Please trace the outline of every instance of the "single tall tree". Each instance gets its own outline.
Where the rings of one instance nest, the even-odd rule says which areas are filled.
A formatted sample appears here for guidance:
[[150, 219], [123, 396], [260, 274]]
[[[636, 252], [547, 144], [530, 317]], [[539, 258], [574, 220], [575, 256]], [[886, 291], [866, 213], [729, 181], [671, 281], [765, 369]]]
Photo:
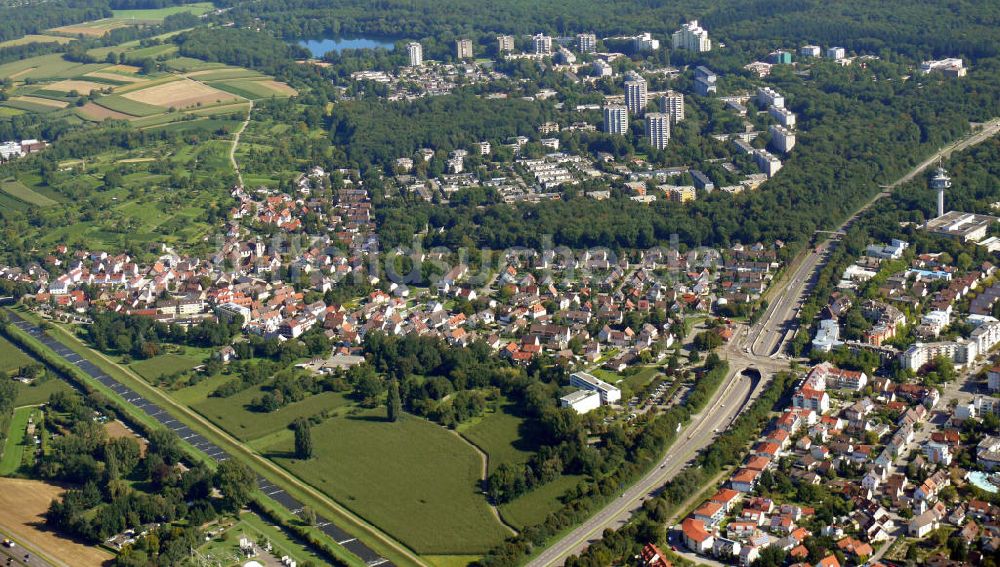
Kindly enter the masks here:
[[297, 458], [305, 460], [311, 458], [313, 449], [311, 434], [311, 425], [308, 420], [299, 418], [294, 424], [295, 440], [295, 451]]
[[402, 411], [398, 380], [393, 379], [390, 384], [387, 401], [387, 419], [391, 422], [395, 422], [399, 420]]

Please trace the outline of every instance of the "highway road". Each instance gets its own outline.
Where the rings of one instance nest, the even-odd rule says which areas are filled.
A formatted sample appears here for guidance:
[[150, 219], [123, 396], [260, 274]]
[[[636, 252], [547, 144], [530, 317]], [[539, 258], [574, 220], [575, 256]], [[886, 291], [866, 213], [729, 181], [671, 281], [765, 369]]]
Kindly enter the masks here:
[[[736, 409], [731, 405], [743, 395], [746, 400], [747, 378], [740, 376], [745, 369], [752, 367], [762, 372], [763, 381], [749, 396], [754, 397], [774, 372], [789, 366], [783, 350], [796, 329], [799, 309], [823, 265], [829, 251], [829, 238], [815, 248], [803, 252], [792, 261], [782, 277], [772, 283], [771, 302], [757, 324], [741, 329], [729, 344], [722, 349], [722, 356], [730, 362], [730, 372], [717, 394], [702, 413], [694, 418], [682, 432], [680, 440], [670, 449], [655, 469], [627, 490], [620, 499], [610, 503], [580, 526], [552, 545], [528, 563], [528, 567], [546, 567], [562, 565], [568, 555], [580, 553], [607, 528], [617, 528], [660, 487], [679, 473], [690, 458], [714, 439], [716, 429], [723, 430], [732, 420]], [[892, 190], [911, 180], [939, 160], [986, 140], [1000, 132], [1000, 118], [985, 123], [974, 133], [937, 151], [893, 183], [887, 186], [842, 223], [837, 231], [844, 231], [877, 201], [890, 195]]]
[[600, 539], [604, 529], [622, 526], [647, 499], [655, 497], [662, 486], [679, 473], [700, 450], [709, 444], [716, 435], [730, 425], [741, 408], [753, 397], [763, 390], [759, 384], [753, 389], [753, 379], [736, 372], [731, 372], [704, 410], [693, 417], [679, 438], [657, 465], [641, 479], [626, 490], [616, 499], [567, 535], [555, 545], [551, 546], [528, 563], [528, 567], [542, 567], [562, 563], [568, 555], [580, 553], [594, 540]]
[[0, 545], [0, 566], [35, 567], [64, 567], [63, 563], [54, 563], [42, 558], [37, 549], [32, 544], [19, 539], [15, 539], [9, 534], [0, 532], [4, 539], [11, 539], [16, 542], [14, 547], [8, 547], [5, 545]]

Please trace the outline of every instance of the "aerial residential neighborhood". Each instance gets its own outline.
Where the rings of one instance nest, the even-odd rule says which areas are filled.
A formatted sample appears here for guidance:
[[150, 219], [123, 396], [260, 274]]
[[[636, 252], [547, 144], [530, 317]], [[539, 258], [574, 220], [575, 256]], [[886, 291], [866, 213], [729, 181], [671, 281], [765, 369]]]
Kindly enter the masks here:
[[392, 2], [73, 0], [0, 5], [0, 562], [12, 566], [553, 567], [733, 565], [743, 567], [1000, 566], [1000, 118], [996, 10], [992, 4], [781, 3], [710, 0], [702, 4], [419, 0]]

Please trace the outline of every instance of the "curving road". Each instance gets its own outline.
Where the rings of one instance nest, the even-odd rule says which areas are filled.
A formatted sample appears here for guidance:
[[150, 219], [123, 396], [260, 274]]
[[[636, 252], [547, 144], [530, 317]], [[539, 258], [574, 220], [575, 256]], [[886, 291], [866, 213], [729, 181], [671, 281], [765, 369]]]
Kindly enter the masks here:
[[[732, 341], [722, 349], [722, 355], [730, 362], [730, 374], [702, 413], [694, 417], [655, 469], [627, 490], [620, 499], [610, 503], [580, 526], [556, 542], [528, 563], [528, 567], [547, 567], [563, 564], [567, 556], [580, 553], [607, 528], [615, 528], [623, 524], [645, 499], [655, 494], [658, 488], [678, 474], [692, 457], [715, 438], [715, 429], [722, 430], [730, 424], [741, 402], [751, 399], [763, 388], [759, 386], [748, 393], [748, 379], [740, 377], [744, 369], [753, 367], [763, 372], [762, 385], [769, 381], [769, 374], [788, 367], [788, 359], [783, 353], [784, 346], [793, 336], [797, 327], [798, 311], [824, 263], [829, 249], [829, 238], [815, 248], [805, 251], [795, 258], [781, 277], [772, 283], [770, 295], [771, 301], [758, 323], [748, 327], [742, 327]], [[879, 200], [890, 195], [892, 190], [911, 180], [932, 165], [956, 152], [987, 140], [1000, 132], [1000, 119], [992, 119], [974, 133], [939, 150], [876, 195], [841, 224], [837, 231], [843, 231]]]

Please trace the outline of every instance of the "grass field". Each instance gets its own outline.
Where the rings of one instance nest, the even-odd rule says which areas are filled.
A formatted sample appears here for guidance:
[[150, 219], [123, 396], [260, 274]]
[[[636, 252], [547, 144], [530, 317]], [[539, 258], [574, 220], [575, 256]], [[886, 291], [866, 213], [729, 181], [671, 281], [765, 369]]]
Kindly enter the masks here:
[[505, 404], [497, 411], [487, 415], [474, 424], [466, 428], [459, 428], [459, 432], [489, 455], [489, 466], [491, 472], [502, 463], [519, 464], [526, 462], [538, 445], [529, 440], [537, 438], [528, 421], [517, 414], [514, 404]]
[[147, 104], [131, 99], [121, 95], [110, 95], [97, 98], [94, 102], [99, 105], [113, 111], [138, 117], [142, 117], [155, 115], [164, 113], [164, 109], [160, 107]]
[[32, 190], [19, 181], [15, 180], [5, 180], [0, 183], [0, 190], [20, 200], [33, 205], [44, 207], [56, 205], [57, 202]]
[[[356, 415], [333, 418], [312, 429], [312, 437], [316, 448], [313, 459], [302, 461], [286, 456], [274, 458], [279, 463], [355, 512], [394, 536], [421, 554], [465, 554], [482, 553], [503, 540], [509, 534], [494, 517], [479, 489], [481, 461], [475, 450], [441, 427], [419, 418], [407, 416], [395, 423], [384, 422], [384, 411], [380, 408]], [[275, 453], [289, 455], [292, 448], [288, 441], [271, 448]]]
[[0, 43], [0, 49], [17, 46], [38, 43], [67, 43], [73, 40], [66, 37], [49, 35], [35, 34], [29, 34], [20, 38], [6, 41]]
[[472, 555], [426, 555], [422, 557], [433, 567], [466, 567], [480, 559], [480, 556]]
[[9, 373], [32, 362], [32, 359], [13, 344], [6, 340], [4, 337], [0, 336], [0, 373]]
[[43, 528], [45, 521], [43, 515], [53, 499], [61, 498], [63, 488], [35, 480], [0, 478], [0, 510], [4, 511], [0, 516], [0, 528], [18, 540], [29, 542], [62, 564], [83, 567], [99, 567], [112, 561], [113, 555], [95, 546], [81, 544], [58, 536], [52, 531]]
[[36, 97], [21, 96], [12, 98], [2, 104], [14, 108], [42, 114], [59, 110], [68, 106], [68, 103], [55, 101], [47, 99]]
[[122, 20], [127, 22], [133, 20], [145, 23], [150, 22], [157, 23], [162, 22], [164, 18], [168, 16], [186, 12], [199, 16], [214, 10], [211, 2], [201, 2], [199, 3], [186, 4], [178, 6], [172, 6], [156, 9], [135, 9], [113, 10], [113, 15], [115, 19]]
[[234, 79], [247, 78], [263, 79], [267, 77], [256, 71], [239, 67], [222, 67], [224, 68], [211, 69], [196, 71], [188, 73], [184, 76], [201, 81], [213, 81]]
[[255, 100], [274, 97], [283, 98], [296, 95], [297, 91], [286, 85], [277, 81], [264, 79], [260, 80], [241, 78], [242, 79], [221, 80], [213, 81], [209, 84], [215, 88], [241, 96], [246, 98]]
[[226, 398], [210, 397], [201, 402], [193, 404], [192, 408], [234, 436], [243, 441], [250, 441], [268, 434], [284, 429], [297, 418], [315, 415], [323, 411], [343, 407], [349, 403], [343, 394], [328, 392], [310, 396], [303, 400], [286, 406], [274, 412], [266, 413], [251, 411], [248, 407], [254, 399], [259, 397], [265, 392], [259, 387], [255, 387]]
[[560, 509], [563, 505], [560, 499], [566, 492], [574, 487], [586, 477], [578, 475], [565, 475], [557, 479], [525, 494], [513, 501], [500, 506], [500, 511], [505, 521], [520, 529], [542, 523], [548, 515]]
[[27, 425], [29, 418], [37, 413], [37, 409], [33, 407], [20, 407], [15, 410], [8, 429], [2, 455], [0, 455], [0, 476], [8, 476], [16, 473], [21, 466], [23, 454], [26, 448], [25, 442]]
[[153, 382], [157, 381], [160, 377], [188, 370], [199, 364], [190, 358], [174, 354], [164, 354], [150, 359], [130, 364], [130, 367], [138, 374], [147, 380]]
[[131, 25], [129, 21], [111, 18], [103, 19], [58, 27], [47, 30], [49, 33], [72, 36], [101, 37], [110, 31]]
[[71, 391], [72, 387], [65, 381], [59, 378], [54, 377], [50, 377], [42, 382], [35, 382], [29, 385], [22, 384], [18, 384], [18, 394], [15, 403], [16, 406], [30, 405], [36, 405], [47, 403], [52, 393], [60, 391]]

